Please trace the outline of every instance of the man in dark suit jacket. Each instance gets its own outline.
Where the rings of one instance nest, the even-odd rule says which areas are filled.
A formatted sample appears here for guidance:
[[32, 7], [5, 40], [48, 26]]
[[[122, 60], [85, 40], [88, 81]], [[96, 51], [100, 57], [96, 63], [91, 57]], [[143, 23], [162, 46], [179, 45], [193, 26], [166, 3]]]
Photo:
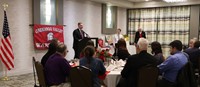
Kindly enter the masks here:
[[139, 39], [139, 38], [144, 37], [142, 38], [146, 38], [146, 35], [144, 31], [143, 32], [141, 28], [139, 28], [135, 35], [135, 39], [134, 43], [137, 44], [137, 43]]
[[200, 41], [196, 41], [196, 43], [195, 41], [193, 47], [186, 49], [187, 50], [183, 51], [189, 55], [189, 60], [192, 62], [193, 66], [195, 69], [199, 67], [198, 63], [200, 56], [200, 48], [199, 50], [200, 45]]
[[73, 37], [74, 39], [73, 44], [73, 48], [75, 52], [75, 54], [74, 58], [79, 58], [80, 54], [80, 52], [83, 50], [78, 48], [81, 46], [79, 44], [81, 41], [82, 40], [87, 37], [89, 36], [82, 30], [83, 26], [83, 25], [80, 21], [78, 24], [78, 28], [73, 31]]
[[127, 63], [126, 63], [124, 68], [121, 73], [121, 75], [125, 80], [126, 84], [127, 85], [122, 87], [136, 87], [137, 85], [137, 80], [138, 72], [139, 68], [140, 68], [149, 64], [155, 65], [156, 68], [157, 59], [153, 57], [153, 56], [148, 53], [147, 52], [148, 44], [149, 44], [147, 39], [143, 38], [140, 38], [137, 44], [136, 49], [138, 52], [138, 54], [132, 55], [128, 57]]

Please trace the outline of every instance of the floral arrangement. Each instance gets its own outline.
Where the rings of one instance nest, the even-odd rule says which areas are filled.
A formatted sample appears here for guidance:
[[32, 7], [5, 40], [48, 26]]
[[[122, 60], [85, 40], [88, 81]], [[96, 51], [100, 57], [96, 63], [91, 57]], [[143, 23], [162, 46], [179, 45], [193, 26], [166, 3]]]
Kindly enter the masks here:
[[112, 54], [110, 52], [109, 54], [109, 49], [105, 49], [107, 50], [102, 50], [98, 51], [97, 49], [96, 53], [96, 57], [99, 58], [104, 62], [106, 59], [107, 58], [112, 58]]

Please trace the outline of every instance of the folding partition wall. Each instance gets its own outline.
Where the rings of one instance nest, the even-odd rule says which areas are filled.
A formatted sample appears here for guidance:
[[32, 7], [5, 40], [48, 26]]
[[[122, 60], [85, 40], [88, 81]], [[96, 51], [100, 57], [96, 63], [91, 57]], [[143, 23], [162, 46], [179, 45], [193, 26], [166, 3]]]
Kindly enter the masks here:
[[128, 16], [127, 21], [128, 25], [127, 32], [130, 39], [130, 44], [132, 44], [134, 43], [135, 33], [140, 26], [144, 32], [145, 31], [147, 35], [147, 38], [150, 42], [157, 41], [161, 43], [163, 48], [164, 54], [164, 55], [168, 55], [169, 53], [168, 49], [169, 51], [168, 45], [171, 41], [175, 40], [179, 40], [182, 41], [183, 45], [188, 45], [189, 35], [189, 30], [190, 12], [190, 6], [180, 6], [176, 7], [169, 7], [151, 8], [133, 9], [129, 9], [127, 13], [128, 13], [127, 18]]

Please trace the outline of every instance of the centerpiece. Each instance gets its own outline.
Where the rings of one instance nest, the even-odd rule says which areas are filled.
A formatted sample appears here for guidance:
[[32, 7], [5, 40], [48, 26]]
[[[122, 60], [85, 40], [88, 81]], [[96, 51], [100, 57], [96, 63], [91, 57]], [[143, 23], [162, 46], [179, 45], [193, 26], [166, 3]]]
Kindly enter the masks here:
[[109, 49], [105, 49], [101, 50], [97, 50], [96, 53], [96, 57], [99, 58], [104, 62], [110, 60], [112, 58], [112, 54], [110, 52], [109, 54]]

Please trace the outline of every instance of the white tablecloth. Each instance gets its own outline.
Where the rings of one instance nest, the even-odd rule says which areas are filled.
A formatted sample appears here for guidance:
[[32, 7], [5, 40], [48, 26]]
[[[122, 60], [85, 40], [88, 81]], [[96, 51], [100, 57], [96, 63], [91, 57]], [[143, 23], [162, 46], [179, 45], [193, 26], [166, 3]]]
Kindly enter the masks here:
[[131, 55], [136, 54], [136, 49], [135, 45], [129, 45], [129, 41], [126, 41], [128, 51]]
[[117, 70], [115, 71], [111, 71], [106, 77], [104, 81], [107, 86], [108, 87], [116, 87], [116, 86], [119, 81], [121, 77], [121, 70]]

